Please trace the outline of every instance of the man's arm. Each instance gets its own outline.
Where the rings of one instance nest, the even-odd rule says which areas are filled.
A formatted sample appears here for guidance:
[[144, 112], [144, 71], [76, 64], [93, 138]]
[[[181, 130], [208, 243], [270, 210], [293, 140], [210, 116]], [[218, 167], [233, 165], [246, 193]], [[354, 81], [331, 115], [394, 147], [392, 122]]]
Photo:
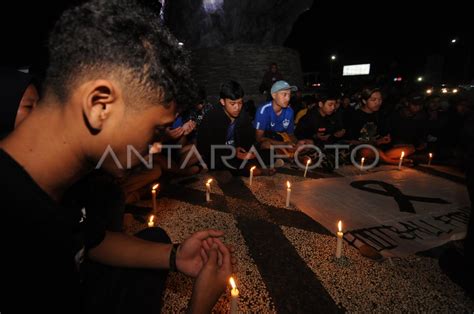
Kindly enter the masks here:
[[[89, 258], [107, 265], [122, 267], [143, 268], [157, 268], [168, 269], [170, 265], [169, 266], [172, 244], [157, 243], [136, 238], [122, 233], [112, 232], [106, 232], [106, 236], [100, 244], [89, 251]], [[213, 242], [219, 239], [212, 240], [223, 235], [223, 231], [214, 230], [210, 229], [197, 232], [192, 235], [180, 244], [176, 253], [176, 264], [178, 271], [195, 278], [199, 273], [204, 263], [208, 262], [200, 255], [203, 249], [202, 242], [206, 240]]]
[[146, 268], [158, 268], [165, 269], [169, 268], [169, 258], [172, 247], [172, 244], [159, 243], [148, 241], [122, 233], [116, 232], [106, 232], [106, 236], [100, 244], [89, 251], [89, 257], [94, 260], [107, 265], [119, 267]]

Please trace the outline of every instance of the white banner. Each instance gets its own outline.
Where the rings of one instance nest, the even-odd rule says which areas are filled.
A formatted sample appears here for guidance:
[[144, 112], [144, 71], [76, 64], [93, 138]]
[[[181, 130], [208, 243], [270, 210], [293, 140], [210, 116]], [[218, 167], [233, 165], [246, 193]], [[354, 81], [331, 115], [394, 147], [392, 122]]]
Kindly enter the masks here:
[[342, 220], [345, 240], [358, 246], [364, 243], [370, 245], [386, 256], [402, 256], [429, 249], [443, 244], [451, 240], [461, 239], [465, 236], [470, 210], [469, 198], [465, 186], [408, 168], [355, 176], [302, 181], [293, 185], [291, 202], [302, 211], [331, 231], [337, 233], [337, 221]]

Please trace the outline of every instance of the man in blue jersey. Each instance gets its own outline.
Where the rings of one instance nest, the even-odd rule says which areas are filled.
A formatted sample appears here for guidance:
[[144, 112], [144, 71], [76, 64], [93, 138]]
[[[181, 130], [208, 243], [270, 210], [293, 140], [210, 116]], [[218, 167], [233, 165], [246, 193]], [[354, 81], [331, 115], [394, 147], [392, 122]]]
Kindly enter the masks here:
[[294, 114], [293, 109], [289, 107], [291, 92], [297, 90], [297, 86], [291, 86], [285, 81], [280, 80], [274, 83], [271, 89], [272, 100], [259, 108], [258, 109], [255, 118], [254, 125], [256, 129], [256, 139], [262, 149], [269, 149], [273, 146], [278, 145], [291, 145], [290, 151], [294, 151], [296, 144], [303, 144], [303, 142], [299, 143], [294, 135]]

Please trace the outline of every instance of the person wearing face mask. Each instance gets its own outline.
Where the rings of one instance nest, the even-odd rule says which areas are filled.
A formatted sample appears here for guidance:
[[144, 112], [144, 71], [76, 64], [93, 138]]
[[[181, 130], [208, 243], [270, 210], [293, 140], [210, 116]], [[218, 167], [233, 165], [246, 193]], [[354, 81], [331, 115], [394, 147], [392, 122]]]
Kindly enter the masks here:
[[33, 76], [13, 69], [0, 69], [0, 139], [5, 137], [23, 122], [24, 120], [35, 107], [39, 99], [38, 91], [34, 82]]

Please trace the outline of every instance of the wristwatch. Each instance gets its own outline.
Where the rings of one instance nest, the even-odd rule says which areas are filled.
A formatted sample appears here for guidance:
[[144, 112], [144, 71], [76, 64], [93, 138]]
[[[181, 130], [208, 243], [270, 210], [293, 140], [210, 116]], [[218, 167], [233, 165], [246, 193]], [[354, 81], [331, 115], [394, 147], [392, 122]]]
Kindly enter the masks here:
[[181, 243], [174, 243], [172, 246], [172, 247], [169, 259], [169, 268], [170, 272], [177, 272], [178, 270], [176, 264], [176, 256], [178, 248], [180, 244]]

